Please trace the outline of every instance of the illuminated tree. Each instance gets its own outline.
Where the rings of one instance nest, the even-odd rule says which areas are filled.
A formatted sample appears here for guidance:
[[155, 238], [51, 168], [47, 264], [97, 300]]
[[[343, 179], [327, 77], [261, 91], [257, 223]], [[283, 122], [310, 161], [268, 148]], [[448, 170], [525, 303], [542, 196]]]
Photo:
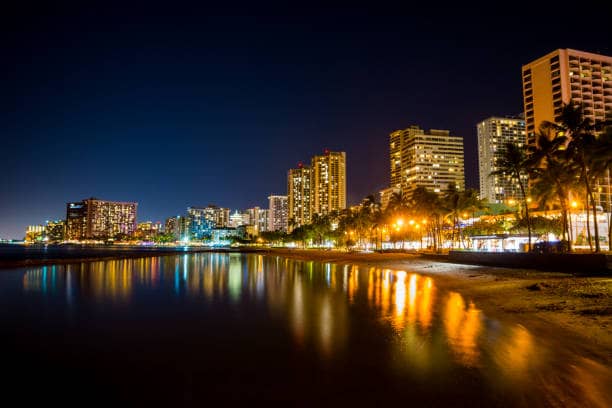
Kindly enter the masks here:
[[532, 163], [528, 161], [525, 151], [510, 141], [504, 145], [505, 148], [502, 156], [497, 163], [497, 170], [491, 173], [491, 175], [496, 175], [513, 179], [518, 183], [521, 192], [528, 233], [528, 251], [531, 251], [531, 239], [532, 233], [528, 203], [524, 179], [529, 177], [529, 172], [532, 167]]

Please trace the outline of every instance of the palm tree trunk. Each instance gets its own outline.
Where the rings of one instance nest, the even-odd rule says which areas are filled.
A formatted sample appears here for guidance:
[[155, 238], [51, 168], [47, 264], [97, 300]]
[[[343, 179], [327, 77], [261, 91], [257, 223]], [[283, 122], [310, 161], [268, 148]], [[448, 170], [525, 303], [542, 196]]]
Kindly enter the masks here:
[[[594, 230], [595, 248], [595, 252], [600, 252], [599, 234], [598, 230], [597, 215], [596, 205], [590, 183], [589, 176], [588, 168], [585, 163], [584, 153], [583, 151], [582, 164], [583, 162], [582, 170], [582, 174], [586, 189], [587, 195], [587, 221], [589, 217], [588, 218], [589, 209], [588, 211], [589, 199], [592, 208], [593, 216]], [[592, 243], [591, 246], [592, 251]], [[590, 243], [590, 237], [589, 240]]]
[[436, 216], [436, 226], [438, 241], [438, 249], [441, 250], [442, 250], [441, 245], [442, 247], [442, 221], [440, 215]]
[[587, 238], [589, 246], [591, 251], [593, 251], [592, 241], [591, 237], [590, 226], [590, 214], [588, 192], [585, 198], [585, 203], [584, 207], [586, 214], [586, 220]]
[[562, 204], [562, 210], [563, 226], [564, 232], [563, 230], [564, 239], [567, 241], [568, 245], [568, 252], [571, 252], [571, 241], [569, 225], [568, 213], [567, 208], [565, 204]]
[[450, 241], [451, 239], [451, 249], [453, 245], [454, 235], [455, 228], [454, 221], [454, 216], [453, 218], [453, 222], [452, 220], [453, 224], [452, 227]]
[[601, 251], [599, 239], [599, 235], [597, 218], [597, 214], [596, 203], [593, 195], [591, 190], [590, 194], [590, 198], [592, 205], [594, 233], [595, 247], [595, 252], [598, 253]]
[[461, 223], [459, 221], [458, 223], [458, 235], [460, 248], [466, 249], [465, 248], [465, 244], [463, 239], [461, 227]]
[[430, 232], [432, 240], [432, 249], [435, 251], [433, 252], [437, 251], [437, 239], [435, 225], [435, 219], [433, 219], [431, 225]]
[[525, 206], [525, 214], [527, 223], [528, 233], [528, 252], [531, 252], [531, 236], [532, 238], [531, 223], [530, 218], [527, 198], [523, 184], [520, 179], [520, 174], [519, 177], [517, 177], [519, 184], [520, 189], [523, 197], [523, 201]]

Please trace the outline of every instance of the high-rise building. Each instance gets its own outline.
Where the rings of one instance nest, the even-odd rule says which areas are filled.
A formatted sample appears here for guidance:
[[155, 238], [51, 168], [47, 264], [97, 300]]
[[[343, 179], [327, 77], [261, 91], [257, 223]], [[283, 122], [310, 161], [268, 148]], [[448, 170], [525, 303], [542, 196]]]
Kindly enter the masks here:
[[174, 237], [178, 236], [176, 232], [178, 227], [177, 224], [177, 217], [170, 217], [166, 219], [164, 229], [165, 234], [173, 235]]
[[188, 207], [187, 212], [187, 216], [189, 219], [189, 225], [190, 237], [197, 239], [201, 239], [210, 236], [212, 229], [216, 227], [215, 209], [211, 209], [208, 207]]
[[64, 220], [56, 220], [52, 221], [47, 221], [45, 230], [47, 242], [51, 243], [60, 242], [65, 239], [65, 230], [66, 224]]
[[[202, 225], [206, 228], [225, 228], [229, 226], [230, 216], [230, 212], [229, 208], [222, 208], [212, 204], [205, 207], [188, 207], [188, 213], [191, 218], [198, 221], [198, 225]], [[210, 226], [204, 222], [206, 220], [214, 225]]]
[[253, 227], [249, 229], [251, 235], [257, 235], [261, 232], [267, 231], [268, 225], [268, 209], [262, 209], [257, 206], [246, 210], [247, 211], [242, 215], [247, 215], [243, 219], [244, 224]]
[[563, 104], [576, 103], [582, 104], [584, 108], [583, 114], [592, 121], [599, 120], [612, 119], [612, 57], [569, 49], [558, 49], [527, 64], [522, 67], [523, 97], [528, 145], [533, 145], [535, 141], [535, 134], [543, 121], [558, 122], [562, 109]]
[[409, 194], [418, 187], [424, 187], [435, 192], [442, 192], [452, 183], [460, 190], [465, 189], [463, 138], [450, 135], [450, 131], [431, 129], [429, 133], [414, 125], [402, 130], [398, 130], [390, 133], [391, 188], [400, 188]]
[[269, 231], [269, 209], [260, 209], [258, 214], [257, 223], [258, 233]]
[[342, 210], [346, 208], [346, 156], [345, 152], [331, 152], [326, 150], [323, 155], [313, 156], [311, 164], [311, 192], [312, 210], [311, 217], [315, 214], [324, 215], [334, 211]]
[[165, 226], [165, 233], [174, 236], [175, 240], [180, 241], [189, 241], [192, 237], [198, 239], [203, 238], [194, 234], [193, 229], [193, 220], [191, 216], [182, 216], [178, 215], [175, 217], [171, 217], [166, 219]]
[[393, 195], [394, 194], [401, 194], [401, 189], [398, 187], [391, 187], [384, 189], [379, 192], [380, 198], [380, 209], [385, 210], [388, 206], [390, 202]]
[[[403, 130], [398, 130], [391, 133], [389, 142], [390, 152], [390, 184], [391, 188], [399, 188], [402, 186], [404, 177], [403, 178], [402, 165], [402, 150], [404, 135], [410, 132], [410, 128]], [[419, 129], [417, 125], [415, 128]]]
[[[564, 104], [582, 104], [584, 116], [592, 121], [612, 120], [612, 57], [570, 49], [558, 49], [523, 66], [522, 71], [523, 95], [526, 125], [527, 145], [534, 145], [536, 141], [536, 134], [543, 121], [558, 122]], [[605, 211], [611, 211], [611, 192], [609, 180], [609, 174], [605, 178], [598, 180], [594, 189], [597, 203], [602, 206]]]
[[300, 163], [297, 168], [289, 170], [287, 179], [288, 187], [288, 206], [289, 230], [311, 222], [312, 201], [311, 188], [312, 184], [311, 169], [309, 166], [304, 166]]
[[269, 199], [268, 227], [268, 231], [282, 231], [287, 232], [288, 226], [288, 209], [287, 196], [277, 195], [271, 195], [267, 198]]
[[137, 203], [133, 202], [118, 202], [101, 200], [94, 198], [90, 198], [77, 202], [67, 203], [66, 232], [67, 239], [71, 240], [92, 239], [102, 239], [113, 238], [120, 234], [127, 235], [131, 235], [136, 229], [136, 223]]
[[66, 228], [66, 240], [77, 240], [85, 238], [87, 233], [87, 204], [85, 200], [81, 202], [67, 203]]
[[519, 118], [501, 117], [490, 117], [477, 124], [479, 177], [480, 185], [480, 199], [486, 199], [492, 203], [501, 203], [510, 200], [519, 200], [523, 198], [518, 182], [510, 176], [496, 175], [492, 177], [491, 173], [498, 170], [497, 165], [504, 155], [507, 143], [511, 143], [522, 149], [525, 149], [525, 121]]

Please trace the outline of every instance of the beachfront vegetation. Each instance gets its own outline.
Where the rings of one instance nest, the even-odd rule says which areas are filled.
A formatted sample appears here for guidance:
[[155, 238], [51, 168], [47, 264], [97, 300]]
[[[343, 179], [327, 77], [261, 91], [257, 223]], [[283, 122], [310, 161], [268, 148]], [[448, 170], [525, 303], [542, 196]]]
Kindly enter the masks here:
[[[504, 145], [504, 156], [493, 175], [512, 178], [518, 185], [522, 195], [515, 198], [519, 205], [490, 204], [478, 199], [478, 191], [470, 189], [460, 191], [454, 184], [438, 194], [421, 187], [409, 193], [401, 190], [393, 193], [386, 207], [382, 208], [381, 203], [372, 195], [365, 198], [360, 205], [341, 211], [322, 216], [315, 216], [310, 224], [299, 226], [292, 222], [291, 233], [263, 233], [260, 238], [265, 242], [280, 244], [291, 242], [298, 246], [362, 248], [381, 249], [384, 241], [402, 249], [405, 242], [418, 243], [419, 248], [437, 251], [443, 248], [467, 248], [471, 237], [481, 235], [528, 234], [528, 251], [533, 238], [546, 240], [552, 234], [568, 244], [562, 247], [571, 250], [569, 243], [573, 240], [579, 242], [579, 237], [572, 237], [570, 212], [581, 202], [587, 211], [586, 241], [596, 253], [601, 250], [598, 226], [596, 221], [598, 200], [601, 192], [595, 188], [600, 178], [609, 175], [612, 158], [612, 131], [602, 123], [592, 123], [583, 115], [582, 106], [571, 104], [564, 106], [559, 123], [544, 123], [536, 136], [537, 144], [528, 150], [513, 144]], [[592, 238], [588, 222], [591, 218], [594, 232]], [[608, 229], [608, 243], [612, 231]]]

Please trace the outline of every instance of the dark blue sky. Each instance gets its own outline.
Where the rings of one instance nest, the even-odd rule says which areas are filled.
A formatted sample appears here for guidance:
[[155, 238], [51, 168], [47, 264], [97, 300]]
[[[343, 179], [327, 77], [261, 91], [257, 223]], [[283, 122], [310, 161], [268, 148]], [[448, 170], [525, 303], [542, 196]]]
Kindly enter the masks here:
[[605, 13], [583, 16], [572, 31], [558, 29], [570, 15], [532, 16], [533, 24], [518, 13], [503, 13], [501, 17], [469, 14], [391, 16], [368, 16], [360, 12], [335, 12], [293, 16], [261, 17], [207, 16], [203, 10], [98, 9], [49, 8], [8, 12], [2, 18], [1, 134], [0, 237], [23, 237], [25, 226], [65, 216], [65, 202], [90, 197], [139, 202], [139, 220], [161, 220], [185, 211], [187, 206], [214, 203], [234, 209], [266, 205], [269, 193], [286, 194], [286, 170], [326, 149], [347, 151], [348, 202], [356, 203], [364, 196], [388, 185], [388, 133], [415, 123], [426, 128], [448, 129], [465, 139], [467, 187], [478, 188], [475, 123], [491, 115], [517, 114], [522, 111], [520, 65], [558, 48], [573, 48], [610, 55], [611, 28]]

